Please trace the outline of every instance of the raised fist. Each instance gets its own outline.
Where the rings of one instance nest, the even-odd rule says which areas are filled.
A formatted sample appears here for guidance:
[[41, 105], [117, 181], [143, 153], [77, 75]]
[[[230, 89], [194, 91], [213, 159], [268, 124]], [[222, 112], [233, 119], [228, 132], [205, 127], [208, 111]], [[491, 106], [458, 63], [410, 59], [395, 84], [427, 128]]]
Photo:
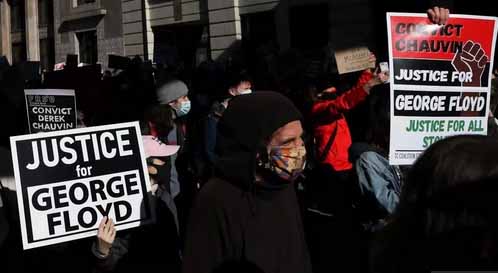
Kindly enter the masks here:
[[486, 56], [484, 50], [482, 49], [480, 44], [471, 41], [467, 41], [464, 45], [462, 50], [455, 54], [452, 64], [457, 71], [462, 72], [472, 72], [472, 78], [471, 82], [463, 82], [462, 85], [465, 86], [481, 86], [481, 78], [488, 60], [488, 56]]

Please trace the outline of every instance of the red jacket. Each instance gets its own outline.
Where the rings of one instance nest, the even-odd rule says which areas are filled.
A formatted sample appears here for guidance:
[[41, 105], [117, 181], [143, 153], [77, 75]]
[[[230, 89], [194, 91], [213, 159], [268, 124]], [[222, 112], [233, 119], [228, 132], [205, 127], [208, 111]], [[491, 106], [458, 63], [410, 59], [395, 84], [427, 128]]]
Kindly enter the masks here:
[[355, 107], [368, 96], [363, 87], [373, 76], [369, 71], [365, 71], [360, 77], [357, 83], [354, 87], [333, 100], [324, 100], [316, 102], [313, 106], [311, 111], [311, 115], [313, 122], [314, 134], [316, 143], [318, 150], [317, 159], [323, 158], [323, 153], [332, 134], [337, 129], [335, 138], [325, 158], [321, 163], [329, 164], [335, 171], [343, 171], [352, 169], [352, 165], [349, 161], [349, 154], [348, 152], [352, 142], [349, 128], [346, 120], [343, 114]]

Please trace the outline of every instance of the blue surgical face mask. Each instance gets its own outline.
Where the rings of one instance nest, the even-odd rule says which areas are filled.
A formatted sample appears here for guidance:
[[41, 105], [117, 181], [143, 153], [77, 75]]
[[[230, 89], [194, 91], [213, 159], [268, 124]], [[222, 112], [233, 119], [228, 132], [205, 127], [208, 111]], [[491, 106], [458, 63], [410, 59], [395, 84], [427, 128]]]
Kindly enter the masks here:
[[178, 109], [175, 108], [176, 113], [177, 117], [181, 117], [187, 115], [191, 109], [191, 102], [189, 101], [182, 101]]

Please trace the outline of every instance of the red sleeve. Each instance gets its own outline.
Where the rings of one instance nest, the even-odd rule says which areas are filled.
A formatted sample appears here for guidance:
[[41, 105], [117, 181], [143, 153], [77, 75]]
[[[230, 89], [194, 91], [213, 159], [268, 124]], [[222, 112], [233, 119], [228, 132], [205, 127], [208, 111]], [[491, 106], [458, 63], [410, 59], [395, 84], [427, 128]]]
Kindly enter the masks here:
[[333, 100], [328, 100], [319, 102], [314, 104], [312, 108], [312, 115], [316, 115], [324, 113], [327, 111], [330, 115], [339, 115], [352, 109], [366, 98], [368, 94], [366, 92], [363, 87], [373, 76], [371, 72], [367, 71], [364, 71], [354, 87], [344, 93]]

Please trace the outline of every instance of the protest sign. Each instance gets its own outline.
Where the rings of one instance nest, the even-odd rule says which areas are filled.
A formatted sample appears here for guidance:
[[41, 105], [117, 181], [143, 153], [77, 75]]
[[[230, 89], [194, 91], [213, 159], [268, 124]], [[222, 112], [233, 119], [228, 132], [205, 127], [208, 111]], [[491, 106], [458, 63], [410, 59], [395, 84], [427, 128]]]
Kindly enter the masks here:
[[25, 93], [25, 99], [30, 133], [44, 132], [62, 130], [72, 129], [76, 128], [76, 107], [75, 94], [74, 90], [48, 89], [28, 89], [24, 91]]
[[17, 192], [23, 247], [27, 249], [69, 241], [96, 235], [99, 223], [104, 216], [113, 218], [117, 231], [138, 226], [151, 219], [150, 200], [150, 186], [138, 122], [126, 123], [11, 137], [11, 148]]
[[446, 25], [433, 25], [428, 19], [426, 14], [387, 13], [389, 44], [389, 59], [391, 70], [391, 112], [390, 163], [396, 165], [411, 165], [423, 151], [435, 142], [449, 136], [463, 134], [487, 134], [487, 119], [490, 102], [491, 68], [493, 64], [496, 34], [496, 18], [492, 17], [461, 15], [451, 15]]
[[339, 74], [343, 74], [353, 72], [364, 70], [368, 68], [375, 68], [375, 62], [371, 62], [369, 58], [371, 53], [367, 47], [359, 47], [357, 48], [353, 48], [345, 50], [335, 52], [335, 57]]

